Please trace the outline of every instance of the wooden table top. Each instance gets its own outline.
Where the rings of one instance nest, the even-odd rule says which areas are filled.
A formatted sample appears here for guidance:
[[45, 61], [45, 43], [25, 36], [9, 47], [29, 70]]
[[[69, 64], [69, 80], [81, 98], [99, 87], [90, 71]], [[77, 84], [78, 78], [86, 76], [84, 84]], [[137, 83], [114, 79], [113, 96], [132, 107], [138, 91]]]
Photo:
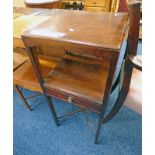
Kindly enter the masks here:
[[42, 14], [42, 13], [47, 11], [49, 9], [44, 9], [30, 8], [14, 7], [13, 10], [13, 29], [14, 47], [22, 47], [23, 49], [24, 45], [22, 39], [21, 41], [21, 36], [25, 30], [31, 27], [32, 29], [32, 26], [36, 26], [36, 24], [38, 24], [43, 21], [43, 18], [39, 19], [36, 17], [34, 17]]
[[14, 19], [20, 16], [25, 15], [37, 15], [47, 11], [49, 9], [42, 9], [32, 8], [34, 9], [30, 8], [26, 8], [18, 7], [13, 7], [13, 19]]
[[120, 50], [125, 33], [128, 17], [129, 16], [125, 13], [108, 13], [104, 12], [96, 13], [83, 11], [67, 10], [62, 10], [52, 9], [43, 14], [49, 17], [51, 17], [46, 20], [41, 20], [39, 16], [38, 21], [39, 19], [41, 24], [38, 22], [37, 26], [33, 26], [32, 28], [29, 28], [29, 30], [25, 31], [24, 36], [34, 36], [40, 38], [45, 38], [50, 40], [59, 41], [66, 44], [66, 42], [69, 43], [81, 45], [91, 46], [96, 48], [105, 49]]
[[13, 37], [16, 38], [21, 38], [21, 36], [25, 30], [27, 30], [31, 28], [31, 29], [37, 25], [43, 22], [49, 18], [48, 16], [34, 16], [24, 15], [19, 17], [15, 19], [14, 18], [13, 24], [14, 28], [13, 26]]

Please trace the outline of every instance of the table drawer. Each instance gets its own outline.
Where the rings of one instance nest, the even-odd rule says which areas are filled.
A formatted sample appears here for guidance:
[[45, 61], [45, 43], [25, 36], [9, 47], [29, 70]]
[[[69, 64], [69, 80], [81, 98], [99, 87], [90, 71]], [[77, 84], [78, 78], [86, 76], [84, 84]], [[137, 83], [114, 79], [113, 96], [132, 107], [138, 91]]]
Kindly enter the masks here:
[[102, 7], [100, 6], [105, 7], [106, 6], [107, 0], [85, 0], [84, 3], [85, 6], [99, 6]]
[[77, 105], [83, 108], [85, 108], [85, 107], [90, 110], [97, 112], [99, 111], [100, 105], [93, 102], [94, 101], [90, 102], [92, 101], [88, 101], [85, 99], [83, 99], [79, 97], [65, 93], [61, 91], [59, 91], [55, 89], [50, 89], [46, 88], [45, 90], [46, 94], [49, 94], [49, 96], [52, 96], [67, 102]]

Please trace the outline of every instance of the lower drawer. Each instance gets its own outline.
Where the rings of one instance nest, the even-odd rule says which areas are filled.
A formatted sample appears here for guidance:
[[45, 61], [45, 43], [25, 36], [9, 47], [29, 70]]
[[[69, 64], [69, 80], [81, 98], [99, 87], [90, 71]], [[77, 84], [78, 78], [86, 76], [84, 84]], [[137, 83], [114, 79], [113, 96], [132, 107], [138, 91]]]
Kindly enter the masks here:
[[95, 112], [99, 113], [99, 111], [100, 105], [95, 103], [79, 97], [77, 96], [72, 95], [65, 93], [64, 92], [53, 89], [50, 89], [46, 88], [45, 90], [46, 94], [49, 94], [47, 95], [52, 96], [62, 100], [76, 105], [85, 109], [85, 108]]

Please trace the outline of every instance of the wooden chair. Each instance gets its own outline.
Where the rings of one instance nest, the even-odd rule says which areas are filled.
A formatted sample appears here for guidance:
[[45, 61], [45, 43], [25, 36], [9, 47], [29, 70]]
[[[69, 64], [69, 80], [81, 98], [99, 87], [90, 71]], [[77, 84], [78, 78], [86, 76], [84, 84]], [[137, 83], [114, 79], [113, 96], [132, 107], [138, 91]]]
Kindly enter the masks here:
[[[83, 109], [87, 109], [95, 112], [99, 114], [99, 119], [98, 126], [96, 132], [95, 143], [98, 143], [98, 139], [100, 132], [102, 124], [105, 123], [114, 117], [122, 106], [123, 102], [120, 101], [120, 93], [122, 97], [124, 86], [124, 81], [131, 79], [130, 73], [128, 77], [124, 79], [123, 84], [120, 90], [118, 99], [115, 104], [112, 110], [105, 116], [105, 113], [108, 101], [110, 97], [111, 92], [115, 84], [113, 81], [115, 71], [115, 67], [118, 61], [118, 57], [114, 54], [110, 56], [110, 52], [102, 61], [89, 57], [77, 55], [74, 55], [74, 53], [66, 51], [65, 55], [57, 65], [54, 70], [52, 70], [46, 77], [42, 75], [44, 70], [39, 62], [39, 56], [38, 49], [41, 44], [45, 44], [50, 47], [50, 42], [45, 41], [44, 38], [30, 37], [22, 36], [23, 40], [27, 48], [27, 51], [32, 64], [36, 74], [36, 76], [39, 82], [46, 100], [49, 104], [50, 101], [48, 96], [52, 96], [71, 103], [75, 104]], [[138, 3], [130, 6], [130, 19], [129, 34], [128, 38], [126, 55], [126, 57], [128, 53], [135, 54], [137, 50], [137, 46], [138, 42], [137, 38], [138, 32], [137, 34], [139, 28], [137, 26], [139, 22], [139, 14], [140, 4]], [[53, 117], [57, 125], [59, 125], [59, 119], [62, 117], [57, 117], [56, 112], [52, 104], [52, 111]], [[125, 75], [128, 75], [126, 72], [125, 71]], [[137, 16], [134, 15], [137, 14]]]
[[135, 61], [137, 58], [137, 51], [139, 36], [139, 27], [140, 15], [140, 11], [141, 1], [136, 1], [136, 2], [131, 0], [129, 4], [129, 10], [130, 14], [129, 19], [129, 31], [128, 35], [126, 52], [124, 69], [123, 78], [120, 91], [115, 105], [112, 110], [111, 113], [108, 114], [105, 119], [104, 122], [106, 122], [115, 116], [122, 106], [126, 99], [128, 95], [129, 90], [132, 76], [133, 69], [134, 67], [139, 70], [142, 70], [141, 62], [137, 61]]
[[58, 8], [56, 9], [61, 8], [61, 0], [25, 0], [25, 3], [26, 7], [33, 8], [44, 8], [49, 9], [56, 8]]

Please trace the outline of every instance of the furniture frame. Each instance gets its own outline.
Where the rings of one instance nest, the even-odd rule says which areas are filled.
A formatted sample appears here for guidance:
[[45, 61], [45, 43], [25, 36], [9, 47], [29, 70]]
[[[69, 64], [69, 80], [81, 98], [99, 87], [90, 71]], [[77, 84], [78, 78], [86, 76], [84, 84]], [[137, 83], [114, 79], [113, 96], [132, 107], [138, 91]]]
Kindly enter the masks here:
[[[42, 72], [38, 57], [38, 47], [42, 44], [50, 45], [50, 40], [46, 38], [39, 38], [30, 36], [25, 33], [22, 37], [23, 40], [26, 47], [27, 47], [27, 51], [35, 72], [38, 80], [43, 91], [43, 94], [47, 102], [50, 106], [49, 106], [56, 124], [59, 125], [59, 120], [56, 114], [56, 112], [53, 104], [49, 97], [49, 95], [50, 95], [69, 102], [79, 106], [85, 109], [91, 110], [98, 113], [99, 114], [99, 118], [95, 139], [95, 144], [97, 144], [102, 125], [112, 119], [118, 112], [122, 106], [124, 101], [126, 97], [126, 90], [128, 90], [126, 83], [126, 82], [130, 81], [131, 77], [132, 69], [131, 71], [131, 66], [129, 65], [125, 62], [125, 69], [124, 78], [120, 80], [115, 80], [120, 82], [114, 82], [114, 85], [113, 82], [113, 78], [115, 74], [116, 65], [117, 65], [119, 57], [119, 52], [108, 51], [108, 52], [104, 51], [102, 54], [99, 49], [94, 49], [92, 45], [91, 49], [89, 46], [90, 54], [94, 53], [100, 57], [104, 58], [104, 60], [108, 60], [109, 64], [109, 66], [104, 93], [102, 101], [102, 104], [97, 106], [97, 105], [91, 103], [91, 101], [85, 100], [79, 96], [69, 95], [55, 90], [49, 89], [45, 86], [45, 82], [43, 77], [42, 76]], [[139, 30], [139, 11], [140, 7], [139, 3], [135, 3], [137, 4], [131, 4], [130, 7], [130, 13], [129, 20], [130, 24], [129, 27], [129, 33], [128, 37], [126, 54], [125, 57], [125, 61], [128, 54], [135, 54], [137, 51], [138, 40], [137, 37]], [[111, 91], [114, 90], [112, 87], [116, 87], [116, 85], [120, 84], [123, 80], [122, 88], [120, 85], [120, 89], [119, 94], [114, 106], [110, 112], [105, 116], [105, 113], [108, 101], [110, 97]], [[70, 54], [73, 49], [74, 52], [75, 48], [72, 45], [68, 46], [66, 50], [66, 54]], [[62, 42], [58, 43], [56, 40], [55, 43], [59, 46], [63, 46]], [[88, 47], [83, 46], [83, 49], [89, 48]], [[133, 15], [137, 14], [137, 16]], [[79, 49], [78, 52], [80, 53]], [[120, 77], [122, 76], [117, 76]], [[65, 97], [68, 96], [67, 98]]]

